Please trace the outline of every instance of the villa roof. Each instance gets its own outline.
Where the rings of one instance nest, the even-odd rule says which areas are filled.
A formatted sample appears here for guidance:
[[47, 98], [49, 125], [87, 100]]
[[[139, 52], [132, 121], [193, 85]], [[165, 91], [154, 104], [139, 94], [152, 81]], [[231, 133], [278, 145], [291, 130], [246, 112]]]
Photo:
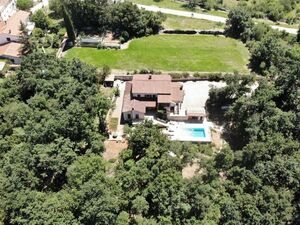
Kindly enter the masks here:
[[125, 83], [125, 87], [123, 101], [122, 111], [125, 112], [130, 111], [132, 110], [131, 103], [131, 92], [132, 84], [131, 82], [127, 82]]
[[0, 33], [3, 33], [17, 36], [20, 35], [21, 35], [20, 26], [21, 22], [26, 24], [27, 21], [29, 17], [30, 13], [25, 11], [20, 10], [15, 13], [8, 19], [6, 23], [1, 23], [0, 28]]
[[133, 99], [135, 100], [131, 100], [130, 104], [131, 110], [132, 110], [144, 113], [146, 112], [146, 108], [144, 103], [141, 101], [137, 100]]
[[157, 98], [157, 102], [160, 103], [170, 103], [172, 101], [171, 96], [172, 95], [158, 95]]
[[12, 1], [10, 0], [0, 0], [0, 6], [4, 6], [8, 4], [8, 3]]
[[131, 96], [132, 83], [130, 82], [126, 82], [125, 87], [123, 103], [122, 112], [126, 112], [134, 110], [145, 114], [147, 106], [148, 107], [155, 108], [156, 106], [156, 102], [154, 101], [141, 101], [134, 99], [132, 101]]
[[173, 102], [182, 102], [184, 97], [184, 91], [182, 89], [182, 84], [178, 83], [172, 83], [171, 86], [171, 96], [172, 96], [171, 98]]
[[20, 49], [22, 46], [22, 44], [20, 43], [11, 42], [0, 46], [0, 55], [3, 55], [15, 57], [20, 57], [21, 53], [20, 55]]
[[135, 75], [133, 76], [132, 85], [132, 93], [135, 94], [143, 93], [148, 94], [170, 94], [171, 92], [171, 76], [167, 75]]

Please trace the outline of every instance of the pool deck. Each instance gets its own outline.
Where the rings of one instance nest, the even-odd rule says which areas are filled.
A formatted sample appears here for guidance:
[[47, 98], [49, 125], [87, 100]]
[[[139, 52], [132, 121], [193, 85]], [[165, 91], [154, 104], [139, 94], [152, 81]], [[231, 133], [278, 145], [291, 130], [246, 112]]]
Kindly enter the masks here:
[[[176, 122], [171, 122], [167, 131], [166, 132], [170, 139], [176, 141], [186, 141], [195, 142], [208, 143], [212, 142], [210, 127], [210, 123], [194, 123]], [[205, 137], [194, 137], [189, 134], [185, 129], [189, 129], [190, 128], [200, 128], [204, 129], [205, 133]]]

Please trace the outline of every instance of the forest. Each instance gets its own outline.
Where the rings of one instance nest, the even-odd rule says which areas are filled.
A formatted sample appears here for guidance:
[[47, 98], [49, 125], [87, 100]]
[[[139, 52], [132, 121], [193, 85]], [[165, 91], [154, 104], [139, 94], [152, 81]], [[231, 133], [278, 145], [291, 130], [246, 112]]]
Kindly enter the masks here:
[[207, 10], [216, 9], [227, 10], [231, 9], [236, 6], [245, 6], [254, 18], [266, 18], [273, 21], [284, 21], [290, 24], [298, 23], [300, 18], [299, 12], [300, 12], [299, 4], [299, 0], [187, 0], [188, 4], [186, 5], [191, 8], [196, 8], [194, 7], [199, 6]]
[[[0, 84], [0, 225], [35, 225], [46, 224], [67, 225], [71, 224], [86, 225], [112, 225], [200, 225], [204, 224], [229, 225], [259, 224], [263, 225], [300, 224], [300, 75], [299, 44], [297, 38], [275, 31], [262, 24], [254, 24], [248, 11], [243, 8], [238, 8], [230, 12], [226, 29], [227, 35], [242, 40], [251, 51], [250, 66], [259, 76], [231, 76], [226, 81], [228, 85], [220, 89], [212, 88], [207, 106], [212, 120], [224, 125], [224, 137], [229, 144], [220, 151], [202, 159], [200, 163], [201, 173], [191, 179], [183, 179], [181, 172], [184, 166], [191, 164], [196, 154], [210, 151], [213, 146], [171, 142], [163, 135], [158, 127], [147, 121], [128, 132], [128, 148], [122, 152], [115, 169], [111, 171], [108, 162], [103, 159], [104, 141], [107, 137], [105, 118], [108, 111], [112, 106], [112, 100], [100, 91], [104, 75], [92, 67], [77, 60], [56, 59], [53, 55], [33, 53], [24, 58], [20, 70]], [[213, 111], [224, 112], [217, 117], [213, 117]], [[258, 84], [255, 89], [250, 89], [254, 83]], [[223, 106], [228, 110], [222, 111]]]
[[[85, 33], [90, 34], [101, 34], [111, 31], [114, 35], [114, 37], [119, 39], [122, 43], [132, 38], [146, 36], [154, 34], [157, 34], [162, 27], [162, 23], [165, 18], [162, 14], [146, 11], [127, 1], [123, 2], [117, 2], [113, 4], [108, 0], [88, 0], [84, 1], [78, 0], [50, 0], [50, 9], [59, 17], [64, 17], [66, 24], [66, 17], [69, 18], [74, 27], [72, 29], [77, 32], [77, 34]], [[68, 15], [66, 16], [66, 10]]]
[[171, 142], [163, 135], [157, 127], [148, 122], [140, 125], [128, 134], [129, 147], [121, 153], [118, 165], [113, 173], [108, 173], [107, 164], [102, 158], [103, 144], [106, 136], [104, 117], [112, 102], [100, 92], [101, 76], [92, 68], [76, 60], [72, 61], [61, 60], [49, 55], [33, 54], [24, 59], [21, 69], [16, 75], [9, 78], [0, 86], [0, 138], [0, 179], [1, 205], [0, 218], [2, 224], [132, 224], [296, 224], [300, 223], [299, 212], [300, 169], [299, 134], [299, 60], [288, 60], [277, 69], [272, 81], [265, 79], [260, 80], [258, 88], [249, 96], [249, 85], [255, 80], [229, 78], [227, 86], [221, 89], [211, 89], [209, 107], [219, 107], [224, 103], [230, 106], [224, 117], [228, 146], [216, 155], [201, 162], [203, 173], [189, 180], [182, 178], [181, 171], [183, 167], [190, 163], [197, 152], [202, 152], [211, 146]]

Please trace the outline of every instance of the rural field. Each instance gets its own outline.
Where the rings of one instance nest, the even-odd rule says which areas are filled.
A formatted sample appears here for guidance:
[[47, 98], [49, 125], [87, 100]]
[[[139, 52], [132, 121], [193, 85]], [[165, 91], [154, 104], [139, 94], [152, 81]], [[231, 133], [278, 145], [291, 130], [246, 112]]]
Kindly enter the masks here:
[[185, 30], [189, 29], [206, 30], [210, 30], [223, 29], [225, 25], [221, 23], [214, 22], [206, 20], [197, 19], [179, 16], [171, 15], [167, 15], [167, 17], [165, 21], [163, 23], [163, 27], [166, 29], [181, 29]]
[[249, 53], [245, 46], [240, 42], [233, 39], [220, 36], [202, 35], [157, 35], [133, 40], [130, 44], [128, 49], [122, 50], [101, 50], [94, 48], [73, 48], [68, 51], [66, 55], [67, 58], [78, 58], [89, 64], [99, 67], [107, 65], [114, 69], [121, 69], [131, 71], [137, 69], [151, 69], [167, 71], [184, 71], [227, 72], [239, 71], [244, 73], [248, 72], [247, 67]]

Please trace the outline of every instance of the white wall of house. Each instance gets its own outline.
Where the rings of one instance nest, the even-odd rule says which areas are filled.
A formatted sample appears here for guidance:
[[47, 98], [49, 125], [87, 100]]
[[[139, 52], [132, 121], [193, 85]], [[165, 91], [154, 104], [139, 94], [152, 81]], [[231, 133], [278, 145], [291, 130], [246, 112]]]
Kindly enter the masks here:
[[0, 35], [0, 45], [14, 41], [12, 42], [20, 42], [20, 36], [12, 35], [3, 33], [1, 34]]
[[11, 2], [5, 7], [1, 10], [1, 15], [0, 13], [1, 18], [0, 20], [5, 21], [7, 21], [16, 11], [16, 0], [11, 0]]
[[[142, 113], [137, 111], [131, 110], [133, 111], [123, 112], [123, 117], [125, 121], [134, 120], [140, 119], [144, 119], [144, 113]], [[138, 119], [137, 117], [138, 115]], [[131, 116], [128, 116], [129, 115]]]

